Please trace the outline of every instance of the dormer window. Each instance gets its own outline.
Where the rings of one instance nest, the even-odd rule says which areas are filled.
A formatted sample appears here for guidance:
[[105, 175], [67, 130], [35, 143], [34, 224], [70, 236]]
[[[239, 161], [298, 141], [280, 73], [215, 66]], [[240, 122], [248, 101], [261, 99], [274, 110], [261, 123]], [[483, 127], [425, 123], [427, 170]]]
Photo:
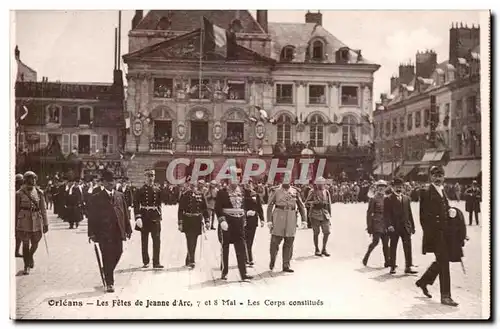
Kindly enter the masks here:
[[280, 59], [282, 61], [292, 61], [294, 58], [294, 54], [295, 50], [293, 46], [287, 46], [282, 49]]
[[312, 59], [315, 60], [322, 60], [324, 55], [323, 48], [323, 42], [319, 41], [321, 40], [317, 40], [313, 42], [312, 53]]
[[339, 49], [336, 54], [336, 61], [339, 63], [348, 63], [350, 58], [349, 52], [349, 48], [345, 47], [343, 47]]

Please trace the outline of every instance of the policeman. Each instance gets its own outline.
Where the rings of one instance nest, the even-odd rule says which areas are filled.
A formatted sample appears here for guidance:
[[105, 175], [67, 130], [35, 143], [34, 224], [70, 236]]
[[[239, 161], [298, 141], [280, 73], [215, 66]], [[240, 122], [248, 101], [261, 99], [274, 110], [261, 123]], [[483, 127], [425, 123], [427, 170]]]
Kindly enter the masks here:
[[244, 203], [243, 192], [237, 182], [236, 168], [232, 167], [230, 169], [234, 179], [225, 187], [218, 191], [215, 203], [215, 211], [219, 222], [218, 229], [218, 236], [222, 246], [222, 272], [221, 279], [227, 281], [229, 249], [230, 244], [234, 244], [237, 259], [238, 267], [242, 281], [247, 281], [253, 278], [253, 276], [247, 275], [245, 262], [246, 258], [245, 253], [245, 243], [244, 234], [246, 207]]
[[[309, 191], [305, 203], [310, 209], [308, 214], [313, 230], [313, 238], [315, 249], [315, 256], [323, 256], [329, 257], [330, 255], [327, 251], [327, 244], [330, 233], [331, 221], [330, 223], [331, 215], [331, 199], [330, 194], [325, 187], [326, 180], [320, 176], [316, 180], [314, 189]], [[320, 227], [323, 233], [323, 241], [322, 250], [321, 253], [318, 244]]]
[[[15, 257], [19, 257], [18, 258], [22, 257], [22, 254], [20, 252], [21, 244], [21, 240], [18, 236], [18, 232], [16, 229], [15, 234]], [[22, 186], [24, 182], [23, 175], [21, 174], [16, 174], [15, 179], [15, 191], [18, 191]], [[15, 227], [17, 227], [17, 217], [16, 215], [15, 222]]]
[[30, 269], [34, 268], [34, 255], [38, 247], [39, 242], [44, 234], [48, 231], [48, 222], [46, 212], [45, 199], [42, 191], [36, 185], [36, 181], [37, 177], [35, 173], [31, 171], [27, 171], [23, 176], [25, 184], [16, 193], [16, 204], [15, 208], [16, 214], [16, 231], [18, 231], [18, 235], [23, 244], [23, 253], [24, 269], [23, 274], [28, 276]]
[[193, 185], [190, 189], [184, 193], [179, 201], [178, 212], [178, 227], [179, 231], [184, 233], [186, 237], [187, 247], [187, 253], [185, 265], [193, 269], [195, 266], [195, 255], [198, 237], [202, 232], [202, 227], [204, 223], [207, 229], [210, 227], [209, 214], [203, 193], [200, 189]]
[[284, 239], [283, 252], [283, 272], [294, 272], [290, 267], [290, 261], [292, 257], [294, 239], [297, 227], [296, 207], [298, 207], [301, 216], [303, 229], [307, 226], [307, 221], [304, 206], [300, 198], [300, 194], [296, 189], [291, 187], [289, 182], [284, 182], [280, 187], [276, 188], [274, 192], [270, 195], [267, 211], [267, 222], [271, 233], [270, 252], [270, 262], [269, 269], [273, 270], [280, 243]]
[[135, 229], [141, 232], [142, 252], [143, 268], [148, 268], [150, 260], [148, 249], [149, 235], [151, 235], [153, 242], [153, 268], [158, 269], [164, 268], [164, 266], [160, 264], [160, 244], [161, 222], [162, 218], [161, 213], [161, 204], [160, 189], [154, 185], [155, 175], [155, 170], [145, 170], [146, 181], [145, 184], [138, 190], [134, 201], [134, 212], [136, 221], [136, 225]]

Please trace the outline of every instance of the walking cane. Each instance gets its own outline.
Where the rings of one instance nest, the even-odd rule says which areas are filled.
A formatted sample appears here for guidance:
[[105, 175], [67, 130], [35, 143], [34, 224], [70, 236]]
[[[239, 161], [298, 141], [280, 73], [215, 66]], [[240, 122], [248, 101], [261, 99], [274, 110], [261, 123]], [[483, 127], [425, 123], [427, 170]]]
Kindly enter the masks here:
[[104, 288], [106, 288], [105, 278], [104, 273], [103, 267], [102, 260], [99, 250], [99, 249], [96, 242], [94, 242], [94, 249], [97, 261], [100, 274]]

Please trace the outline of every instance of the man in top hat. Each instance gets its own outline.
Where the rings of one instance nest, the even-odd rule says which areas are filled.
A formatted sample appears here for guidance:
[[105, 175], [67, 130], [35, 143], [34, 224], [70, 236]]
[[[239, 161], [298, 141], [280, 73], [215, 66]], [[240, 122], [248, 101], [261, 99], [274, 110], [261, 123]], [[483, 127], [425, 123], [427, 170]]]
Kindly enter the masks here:
[[114, 271], [120, 259], [123, 252], [123, 241], [130, 239], [132, 232], [130, 220], [124, 195], [120, 192], [114, 189], [115, 183], [113, 173], [109, 171], [105, 171], [102, 176], [104, 189], [96, 193], [91, 196], [91, 207], [89, 208], [88, 229], [88, 235], [90, 240], [98, 243], [101, 251], [106, 288], [106, 292], [114, 292]]
[[307, 226], [307, 221], [304, 204], [301, 202], [300, 194], [295, 188], [291, 187], [289, 182], [283, 182], [280, 187], [276, 188], [269, 198], [267, 213], [267, 222], [271, 233], [270, 252], [270, 262], [269, 266], [270, 270], [274, 269], [276, 257], [282, 240], [284, 240], [283, 251], [283, 271], [291, 273], [295, 271], [290, 268], [290, 263], [293, 253], [293, 247], [294, 239], [297, 227], [297, 223], [296, 208], [298, 207], [301, 216], [303, 229]]
[[[315, 256], [324, 256], [329, 257], [330, 255], [327, 251], [327, 244], [330, 233], [331, 221], [331, 195], [325, 187], [326, 181], [322, 176], [316, 179], [314, 188], [310, 190], [306, 198], [305, 205], [309, 208], [308, 215], [313, 231], [313, 238], [315, 249]], [[321, 252], [319, 248], [319, 238], [320, 228], [323, 234], [323, 242]]]
[[397, 245], [400, 237], [402, 240], [403, 248], [405, 256], [405, 274], [413, 274], [418, 273], [412, 269], [412, 256], [411, 235], [415, 233], [415, 226], [411, 209], [411, 202], [408, 196], [403, 193], [404, 183], [401, 178], [394, 178], [392, 186], [393, 184], [392, 194], [385, 198], [383, 210], [387, 228], [388, 228], [390, 239], [390, 259], [391, 265], [390, 274], [395, 274]]
[[16, 193], [15, 215], [16, 217], [16, 229], [18, 237], [22, 242], [23, 246], [24, 275], [29, 275], [30, 269], [34, 268], [34, 255], [37, 249], [43, 234], [48, 231], [48, 222], [46, 212], [45, 199], [41, 190], [36, 185], [37, 176], [33, 171], [28, 171], [23, 175], [24, 184]]
[[245, 230], [244, 232], [246, 211], [248, 210], [244, 200], [243, 192], [237, 181], [236, 167], [231, 167], [230, 171], [233, 178], [227, 186], [218, 191], [215, 202], [215, 210], [218, 220], [218, 236], [222, 246], [222, 262], [221, 266], [222, 270], [221, 279], [226, 281], [229, 268], [228, 264], [229, 250], [230, 243], [234, 245], [239, 270], [242, 281], [248, 281], [254, 277], [247, 274], [246, 267]]
[[[22, 257], [22, 255], [20, 252], [21, 244], [22, 240], [18, 237], [18, 233], [16, 229], [15, 234], [15, 257]], [[15, 191], [18, 191], [22, 186], [24, 182], [24, 179], [22, 174], [16, 174], [15, 177]], [[17, 215], [15, 218], [15, 226], [13, 227], [17, 227]]]
[[445, 305], [454, 306], [459, 305], [451, 297], [450, 269], [449, 266], [450, 259], [449, 254], [452, 237], [448, 235], [449, 217], [449, 202], [443, 188], [444, 176], [444, 168], [441, 166], [432, 166], [429, 171], [430, 185], [421, 190], [420, 201], [420, 221], [422, 226], [423, 234], [422, 250], [424, 254], [434, 252], [436, 259], [416, 283], [417, 287], [421, 288], [424, 295], [430, 298], [432, 297], [427, 288], [428, 285], [432, 285], [437, 277], [439, 276], [441, 298], [441, 303]]
[[78, 228], [79, 222], [83, 220], [83, 209], [84, 203], [83, 192], [82, 188], [78, 184], [80, 178], [71, 178], [69, 188], [66, 194], [66, 215], [65, 219], [69, 224], [69, 229]]
[[465, 191], [466, 210], [469, 214], [469, 225], [472, 225], [473, 219], [473, 212], [475, 217], [476, 225], [479, 225], [479, 221], [480, 205], [482, 197], [481, 196], [481, 191], [478, 185], [477, 181], [474, 180], [471, 187]]
[[161, 200], [160, 189], [154, 185], [155, 177], [155, 171], [150, 169], [145, 171], [146, 180], [144, 185], [137, 190], [134, 206], [134, 211], [136, 222], [136, 230], [141, 231], [142, 252], [143, 268], [148, 268], [150, 260], [148, 249], [149, 235], [151, 235], [153, 242], [153, 268], [158, 269], [164, 268], [164, 266], [160, 264], [161, 224], [162, 217], [161, 210]]
[[384, 209], [385, 191], [387, 187], [387, 183], [383, 180], [380, 180], [374, 184], [376, 189], [374, 196], [369, 199], [367, 214], [367, 233], [372, 236], [372, 241], [368, 247], [368, 249], [362, 261], [363, 265], [367, 265], [370, 254], [378, 244], [381, 239], [382, 241], [384, 259], [384, 267], [389, 267], [390, 265], [389, 238], [385, 221], [384, 220]]
[[193, 269], [195, 266], [195, 255], [198, 237], [198, 236], [202, 234], [204, 224], [208, 228], [210, 224], [209, 221], [209, 214], [203, 191], [193, 184], [190, 188], [190, 190], [185, 192], [181, 197], [179, 201], [178, 212], [178, 230], [186, 235], [187, 253], [185, 263], [185, 265]]
[[214, 180], [212, 180], [207, 190], [204, 191], [204, 196], [206, 200], [207, 206], [210, 225], [210, 230], [215, 230], [214, 224], [215, 220], [215, 202], [218, 190], [217, 187], [217, 182]]
[[122, 181], [121, 187], [120, 187], [119, 191], [123, 193], [127, 204], [128, 209], [132, 209], [131, 208], [133, 205], [133, 192], [131, 187], [129, 181], [128, 177], [124, 177]]

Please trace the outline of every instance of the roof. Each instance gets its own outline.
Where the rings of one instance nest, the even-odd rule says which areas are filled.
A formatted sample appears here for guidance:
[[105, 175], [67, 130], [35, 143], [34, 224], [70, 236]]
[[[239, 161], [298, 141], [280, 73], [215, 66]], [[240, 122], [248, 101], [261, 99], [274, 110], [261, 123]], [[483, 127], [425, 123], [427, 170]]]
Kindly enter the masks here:
[[269, 22], [268, 29], [272, 39], [271, 46], [271, 59], [279, 60], [282, 49], [286, 46], [292, 46], [296, 48], [295, 56], [292, 62], [305, 62], [306, 58], [306, 53], [310, 41], [315, 38], [323, 39], [326, 43], [326, 50], [327, 58], [322, 62], [331, 63], [335, 63], [335, 52], [342, 47], [346, 47], [350, 49], [351, 58], [354, 59], [351, 63], [370, 64], [374, 64], [363, 58], [358, 62], [358, 54], [320, 25], [313, 23], [281, 23]]
[[38, 73], [33, 69], [31, 68], [20, 60], [19, 58], [17, 61], [19, 63], [17, 64], [23, 67], [29, 71], [31, 71], [33, 73]]
[[242, 33], [252, 33], [265, 34], [263, 29], [247, 10], [150, 10], [139, 23], [134, 30], [161, 30], [166, 28], [158, 24], [162, 18], [166, 18], [169, 22], [167, 29], [174, 31], [191, 31], [201, 27], [202, 21], [202, 17], [205, 17], [213, 23], [225, 29], [229, 27], [232, 21], [237, 18], [241, 21], [243, 28]]
[[[187, 56], [188, 53], [185, 50], [182, 43], [188, 42], [194, 46], [193, 51], [189, 54], [193, 54], [198, 50], [198, 55], [190, 57], [199, 60], [199, 41], [201, 29], [196, 29], [194, 31], [148, 46], [134, 52], [123, 55], [125, 62], [135, 59], [146, 57], [159, 57], [163, 58], [168, 57], [168, 53], [164, 50], [172, 49], [177, 46], [184, 49], [183, 55]], [[272, 59], [262, 55], [252, 50], [238, 44], [236, 46], [236, 60], [249, 60], [266, 62], [272, 64], [276, 62]]]

